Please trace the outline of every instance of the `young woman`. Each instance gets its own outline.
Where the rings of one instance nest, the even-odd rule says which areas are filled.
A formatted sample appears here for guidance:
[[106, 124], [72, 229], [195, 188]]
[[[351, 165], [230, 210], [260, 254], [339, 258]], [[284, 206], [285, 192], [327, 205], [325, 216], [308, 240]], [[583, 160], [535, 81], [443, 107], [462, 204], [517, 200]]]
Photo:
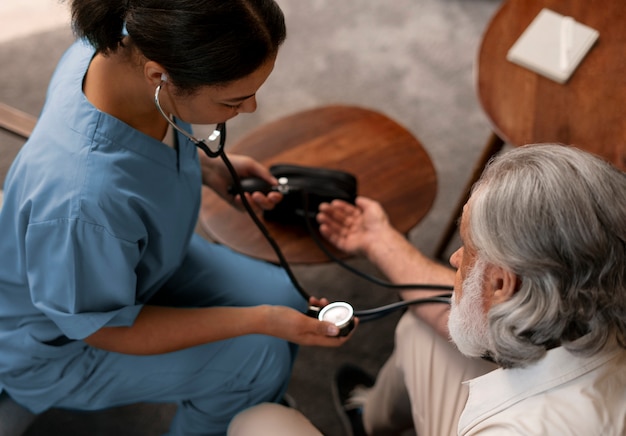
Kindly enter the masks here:
[[[222, 434], [236, 412], [261, 402], [281, 400], [287, 385], [297, 344], [327, 346], [343, 344], [334, 326], [303, 315], [307, 305], [281, 268], [237, 254], [194, 235], [202, 182], [233, 202], [226, 190], [231, 178], [220, 160], [207, 158], [185, 134], [192, 124], [222, 123], [236, 115], [256, 110], [255, 94], [271, 72], [286, 30], [282, 13], [273, 0], [73, 0], [71, 6], [74, 28], [79, 38], [61, 60], [49, 86], [48, 98], [32, 135], [16, 159], [6, 179], [0, 225], [0, 386], [20, 403], [37, 413], [52, 407], [97, 409], [136, 402], [178, 402], [180, 406], [171, 428], [172, 434]], [[267, 169], [248, 157], [230, 156], [239, 176], [256, 176], [275, 182]], [[257, 207], [272, 208], [281, 195], [254, 193], [250, 198]]]

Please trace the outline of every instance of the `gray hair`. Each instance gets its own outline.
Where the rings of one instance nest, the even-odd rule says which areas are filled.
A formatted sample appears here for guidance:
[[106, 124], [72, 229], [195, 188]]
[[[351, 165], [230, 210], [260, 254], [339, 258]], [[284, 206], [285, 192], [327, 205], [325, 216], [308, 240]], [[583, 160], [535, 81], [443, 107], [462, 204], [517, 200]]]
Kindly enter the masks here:
[[597, 157], [572, 147], [553, 144], [536, 144], [513, 149], [492, 160], [475, 186], [469, 204], [469, 238], [478, 251], [478, 256], [517, 275], [521, 283], [511, 299], [492, 308], [488, 315], [494, 342], [493, 358], [504, 367], [523, 366], [541, 358], [549, 348], [560, 344], [574, 354], [589, 355], [603, 348], [609, 339], [616, 338], [621, 347], [626, 348], [626, 174]]

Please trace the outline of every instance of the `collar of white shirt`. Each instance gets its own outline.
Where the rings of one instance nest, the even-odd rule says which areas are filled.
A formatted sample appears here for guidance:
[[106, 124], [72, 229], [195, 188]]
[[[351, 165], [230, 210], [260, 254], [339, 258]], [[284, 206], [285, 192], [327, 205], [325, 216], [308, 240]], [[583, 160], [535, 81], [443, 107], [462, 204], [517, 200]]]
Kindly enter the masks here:
[[498, 369], [484, 375], [468, 381], [470, 392], [467, 402], [459, 422], [459, 434], [464, 434], [476, 425], [526, 399], [563, 385], [597, 369], [611, 360], [621, 356], [620, 361], [625, 362], [626, 349], [618, 347], [613, 340], [601, 352], [589, 357], [584, 357], [573, 355], [562, 347], [549, 350], [544, 358], [524, 368], [504, 369]]

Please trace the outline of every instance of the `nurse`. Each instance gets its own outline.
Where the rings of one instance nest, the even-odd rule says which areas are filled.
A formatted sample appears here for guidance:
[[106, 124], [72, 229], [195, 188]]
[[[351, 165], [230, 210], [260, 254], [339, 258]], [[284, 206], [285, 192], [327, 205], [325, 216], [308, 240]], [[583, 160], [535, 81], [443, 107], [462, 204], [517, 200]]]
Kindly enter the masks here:
[[[344, 343], [335, 326], [303, 315], [307, 305], [279, 267], [234, 253], [223, 246], [211, 244], [194, 234], [203, 183], [240, 207], [226, 191], [231, 179], [222, 162], [199, 153], [194, 143], [169, 124], [190, 133], [190, 124], [221, 123], [241, 113], [256, 110], [256, 93], [272, 71], [277, 52], [286, 35], [283, 14], [273, 0], [75, 0], [70, 2], [77, 40], [63, 56], [53, 76], [39, 122], [10, 169], [4, 185], [4, 203], [0, 215], [0, 385], [12, 398], [37, 414], [51, 407], [93, 410], [137, 402], [176, 402], [180, 405], [170, 430], [174, 435], [223, 435], [233, 415], [257, 403], [280, 401], [286, 389], [297, 345], [338, 346]], [[276, 183], [266, 167], [245, 156], [229, 156], [240, 177], [255, 176]], [[259, 208], [272, 208], [280, 199], [279, 193], [256, 193], [249, 198]], [[153, 98], [159, 87], [159, 109]]]

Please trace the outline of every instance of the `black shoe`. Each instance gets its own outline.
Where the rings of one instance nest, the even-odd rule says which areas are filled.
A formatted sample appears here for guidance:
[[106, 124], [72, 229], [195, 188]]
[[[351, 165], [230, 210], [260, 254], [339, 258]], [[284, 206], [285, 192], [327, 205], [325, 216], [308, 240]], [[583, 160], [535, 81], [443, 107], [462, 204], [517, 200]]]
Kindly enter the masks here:
[[332, 388], [335, 405], [345, 430], [347, 436], [366, 436], [362, 418], [364, 399], [354, 394], [361, 393], [374, 385], [375, 379], [360, 368], [349, 364], [345, 364], [339, 368], [335, 375], [335, 379]]

